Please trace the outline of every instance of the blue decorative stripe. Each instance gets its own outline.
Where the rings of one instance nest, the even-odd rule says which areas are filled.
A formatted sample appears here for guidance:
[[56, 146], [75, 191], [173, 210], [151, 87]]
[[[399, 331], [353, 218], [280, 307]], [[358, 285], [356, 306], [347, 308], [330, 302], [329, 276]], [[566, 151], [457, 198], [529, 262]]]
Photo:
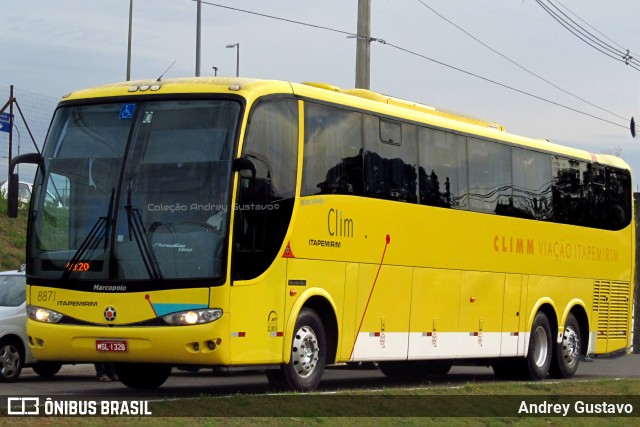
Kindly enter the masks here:
[[168, 314], [176, 312], [191, 310], [205, 309], [209, 306], [202, 304], [193, 304], [171, 303], [154, 303], [153, 305], [154, 309], [158, 316], [162, 316]]

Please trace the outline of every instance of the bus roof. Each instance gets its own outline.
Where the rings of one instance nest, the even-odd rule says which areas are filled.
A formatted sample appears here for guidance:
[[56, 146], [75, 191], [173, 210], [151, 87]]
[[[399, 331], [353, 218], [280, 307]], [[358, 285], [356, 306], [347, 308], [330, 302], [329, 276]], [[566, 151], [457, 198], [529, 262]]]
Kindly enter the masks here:
[[362, 89], [343, 89], [329, 84], [313, 82], [301, 83], [293, 83], [285, 81], [230, 77], [191, 77], [189, 78], [173, 78], [132, 81], [116, 83], [77, 91], [64, 96], [62, 102], [108, 97], [133, 96], [142, 96], [156, 94], [177, 94], [222, 93], [235, 94], [245, 97], [250, 101], [267, 94], [282, 93], [320, 100], [359, 109], [372, 111], [457, 132], [510, 143], [524, 147], [563, 155], [595, 163], [600, 163], [624, 169], [630, 169], [624, 160], [614, 156], [605, 154], [594, 154], [587, 151], [555, 144], [543, 139], [534, 139], [516, 135], [506, 132], [504, 127], [496, 122], [477, 119], [437, 109], [430, 106], [401, 99]]

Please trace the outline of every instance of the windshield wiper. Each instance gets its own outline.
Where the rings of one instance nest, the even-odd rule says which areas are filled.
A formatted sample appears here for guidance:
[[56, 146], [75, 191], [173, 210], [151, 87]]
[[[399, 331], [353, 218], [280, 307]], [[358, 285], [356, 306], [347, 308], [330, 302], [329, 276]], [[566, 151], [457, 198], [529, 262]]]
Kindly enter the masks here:
[[130, 241], [132, 236], [135, 240], [144, 265], [151, 279], [160, 280], [163, 278], [155, 254], [150, 246], [143, 223], [139, 208], [132, 205], [131, 192], [131, 186], [130, 184], [127, 193], [127, 205], [124, 207], [127, 213], [127, 217], [129, 236]]
[[115, 189], [112, 189], [107, 215], [99, 217], [81, 244], [79, 248], [71, 259], [67, 264], [64, 272], [60, 280], [62, 281], [67, 280], [77, 264], [88, 250], [92, 251], [96, 249], [101, 239], [104, 238], [104, 249], [107, 250], [110, 231], [111, 220], [113, 213], [113, 205], [115, 193]]

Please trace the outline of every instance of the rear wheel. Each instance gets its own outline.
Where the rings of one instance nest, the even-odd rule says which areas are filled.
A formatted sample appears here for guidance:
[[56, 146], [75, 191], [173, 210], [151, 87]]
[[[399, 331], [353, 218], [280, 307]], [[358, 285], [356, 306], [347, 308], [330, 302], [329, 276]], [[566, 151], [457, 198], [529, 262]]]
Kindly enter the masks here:
[[521, 371], [523, 377], [528, 379], [537, 380], [541, 380], [547, 377], [552, 360], [553, 346], [553, 342], [551, 328], [548, 318], [543, 312], [538, 312], [535, 317], [533, 323], [530, 337], [527, 357], [524, 359]]
[[317, 387], [322, 377], [326, 361], [326, 340], [324, 326], [316, 312], [305, 307], [299, 315], [295, 325], [289, 364], [285, 364], [278, 370], [267, 371], [267, 377], [271, 385], [279, 389], [288, 389], [298, 391], [312, 391]]
[[31, 367], [35, 373], [44, 378], [52, 377], [60, 371], [62, 364], [53, 362], [38, 362]]
[[21, 343], [17, 339], [11, 338], [4, 338], [0, 340], [0, 382], [15, 382], [19, 377], [24, 363], [25, 351]]
[[550, 370], [551, 376], [555, 378], [571, 378], [577, 370], [579, 364], [581, 344], [580, 339], [580, 327], [577, 320], [573, 314], [569, 314], [565, 322], [563, 337], [561, 342], [555, 345], [553, 359]]
[[170, 374], [172, 369], [170, 365], [160, 364], [119, 363], [115, 363], [114, 367], [120, 381], [128, 387], [136, 389], [154, 389], [159, 387], [166, 381]]

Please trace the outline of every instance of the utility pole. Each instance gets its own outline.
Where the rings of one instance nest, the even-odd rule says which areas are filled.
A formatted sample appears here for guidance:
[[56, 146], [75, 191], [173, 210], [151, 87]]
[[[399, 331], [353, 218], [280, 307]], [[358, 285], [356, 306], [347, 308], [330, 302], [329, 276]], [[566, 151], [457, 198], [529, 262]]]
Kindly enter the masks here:
[[127, 82], [131, 80], [131, 61], [132, 39], [132, 10], [133, 0], [130, 0], [129, 17], [128, 40], [127, 66], [126, 78]]
[[13, 157], [12, 156], [13, 131], [13, 105], [15, 101], [14, 94], [14, 86], [10, 85], [9, 120], [9, 142], [8, 153], [9, 165]]
[[355, 88], [370, 89], [370, 53], [371, 31], [371, 0], [358, 0], [358, 12], [357, 35], [356, 65]]
[[201, 0], [197, 0], [197, 18], [196, 41], [196, 66], [195, 75], [196, 77], [200, 76], [200, 70], [201, 48]]

